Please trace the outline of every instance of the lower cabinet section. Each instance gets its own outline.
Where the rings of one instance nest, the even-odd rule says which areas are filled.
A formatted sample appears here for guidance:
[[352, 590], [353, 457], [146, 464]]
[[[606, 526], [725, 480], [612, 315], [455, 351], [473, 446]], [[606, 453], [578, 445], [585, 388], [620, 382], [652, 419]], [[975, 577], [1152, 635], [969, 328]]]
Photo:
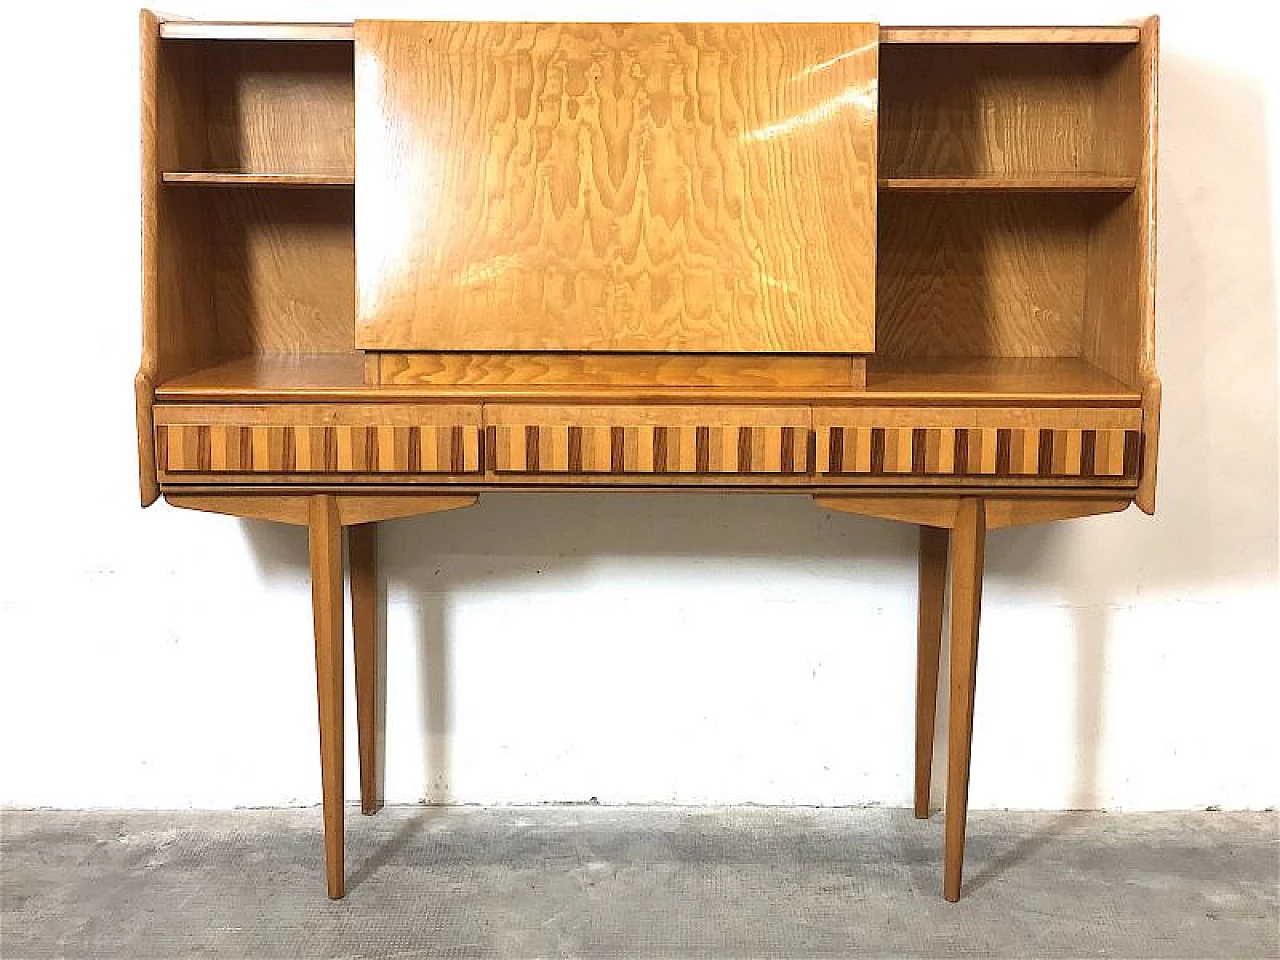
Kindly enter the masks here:
[[1013, 478], [1078, 478], [1137, 479], [1139, 469], [1141, 411], [1137, 408], [865, 408], [821, 409], [815, 409], [816, 472], [825, 475], [958, 476]]
[[665, 406], [528, 406], [515, 404], [487, 406], [489, 467], [499, 474], [805, 474], [809, 472], [810, 413], [807, 407], [790, 408]]
[[278, 405], [229, 407], [172, 405], [156, 407], [157, 464], [162, 474], [467, 474], [481, 471], [481, 418], [479, 406], [371, 405]]
[[825, 483], [862, 485], [881, 477], [890, 485], [966, 485], [990, 480], [1001, 486], [1070, 485], [1115, 487], [1136, 484], [1141, 460], [1141, 410], [1136, 407], [1066, 407], [776, 406], [663, 404], [401, 403], [160, 404], [155, 407], [157, 463], [162, 481], [176, 484], [305, 482], [379, 483], [424, 482], [526, 482], [538, 477], [598, 477], [602, 486], [612, 477], [650, 477], [649, 484], [689, 485], [752, 483], [801, 488]]

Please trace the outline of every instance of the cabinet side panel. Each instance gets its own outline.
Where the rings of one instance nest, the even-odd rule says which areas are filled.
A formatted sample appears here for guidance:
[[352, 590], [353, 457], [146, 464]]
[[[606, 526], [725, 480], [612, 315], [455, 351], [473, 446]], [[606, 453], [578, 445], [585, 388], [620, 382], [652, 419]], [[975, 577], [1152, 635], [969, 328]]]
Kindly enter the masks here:
[[1100, 369], [1143, 393], [1144, 418], [1141, 479], [1136, 503], [1147, 513], [1154, 509], [1155, 472], [1159, 414], [1159, 384], [1154, 357], [1157, 108], [1158, 22], [1153, 16], [1142, 24], [1140, 45], [1129, 50], [1108, 79], [1107, 120], [1136, 142], [1140, 153], [1135, 191], [1095, 224], [1090, 239], [1082, 357]]
[[142, 337], [140, 364], [135, 380], [135, 394], [141, 504], [146, 507], [159, 497], [155, 450], [153, 406], [155, 381], [157, 376], [156, 208], [156, 194], [159, 188], [158, 164], [156, 154], [156, 94], [158, 63], [159, 25], [154, 13], [145, 9], [140, 12], [140, 53], [141, 214], [142, 218], [141, 247], [142, 283], [141, 287]]
[[360, 21], [356, 22], [358, 346], [365, 349], [860, 353], [874, 349], [877, 28], [869, 24], [509, 24]]

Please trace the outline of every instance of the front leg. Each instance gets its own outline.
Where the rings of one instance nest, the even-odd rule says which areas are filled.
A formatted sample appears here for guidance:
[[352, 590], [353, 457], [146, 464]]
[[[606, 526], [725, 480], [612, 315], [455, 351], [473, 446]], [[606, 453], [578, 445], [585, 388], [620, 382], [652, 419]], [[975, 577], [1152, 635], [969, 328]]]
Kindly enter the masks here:
[[344, 766], [343, 665], [343, 575], [341, 527], [338, 502], [333, 495], [316, 495], [309, 498], [307, 516], [312, 587], [323, 804], [323, 813], [328, 897], [342, 898], [345, 890], [343, 792]]
[[960, 895], [966, 826], [978, 641], [986, 525], [985, 502], [978, 498], [967, 498], [960, 501], [952, 534], [952, 563], [950, 581], [951, 627], [950, 646], [950, 708], [948, 746], [948, 774], [945, 817], [944, 898], [954, 903]]

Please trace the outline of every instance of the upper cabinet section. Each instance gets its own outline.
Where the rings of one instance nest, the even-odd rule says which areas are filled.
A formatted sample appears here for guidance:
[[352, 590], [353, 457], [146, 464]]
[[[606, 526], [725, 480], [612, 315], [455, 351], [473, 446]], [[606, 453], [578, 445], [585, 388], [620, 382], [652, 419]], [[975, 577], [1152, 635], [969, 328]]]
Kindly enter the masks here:
[[874, 349], [878, 30], [875, 24], [523, 24], [359, 21], [355, 24], [357, 179], [357, 347], [378, 350], [496, 350], [863, 353]]

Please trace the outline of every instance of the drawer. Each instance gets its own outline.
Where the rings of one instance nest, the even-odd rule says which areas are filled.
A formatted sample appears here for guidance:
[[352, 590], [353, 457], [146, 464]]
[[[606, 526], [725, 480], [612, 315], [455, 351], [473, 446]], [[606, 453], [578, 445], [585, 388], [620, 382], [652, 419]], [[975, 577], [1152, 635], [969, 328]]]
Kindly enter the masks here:
[[164, 404], [155, 407], [157, 465], [164, 474], [454, 474], [477, 473], [481, 468], [481, 414], [479, 405], [367, 404], [192, 405]]
[[1137, 481], [1140, 455], [1141, 409], [1134, 407], [1112, 408], [814, 408], [816, 472], [823, 475], [960, 476], [1017, 478], [1075, 478]]
[[780, 408], [668, 405], [544, 406], [501, 404], [485, 406], [490, 468], [499, 473], [538, 474], [801, 474], [809, 471], [810, 412], [807, 407]]

